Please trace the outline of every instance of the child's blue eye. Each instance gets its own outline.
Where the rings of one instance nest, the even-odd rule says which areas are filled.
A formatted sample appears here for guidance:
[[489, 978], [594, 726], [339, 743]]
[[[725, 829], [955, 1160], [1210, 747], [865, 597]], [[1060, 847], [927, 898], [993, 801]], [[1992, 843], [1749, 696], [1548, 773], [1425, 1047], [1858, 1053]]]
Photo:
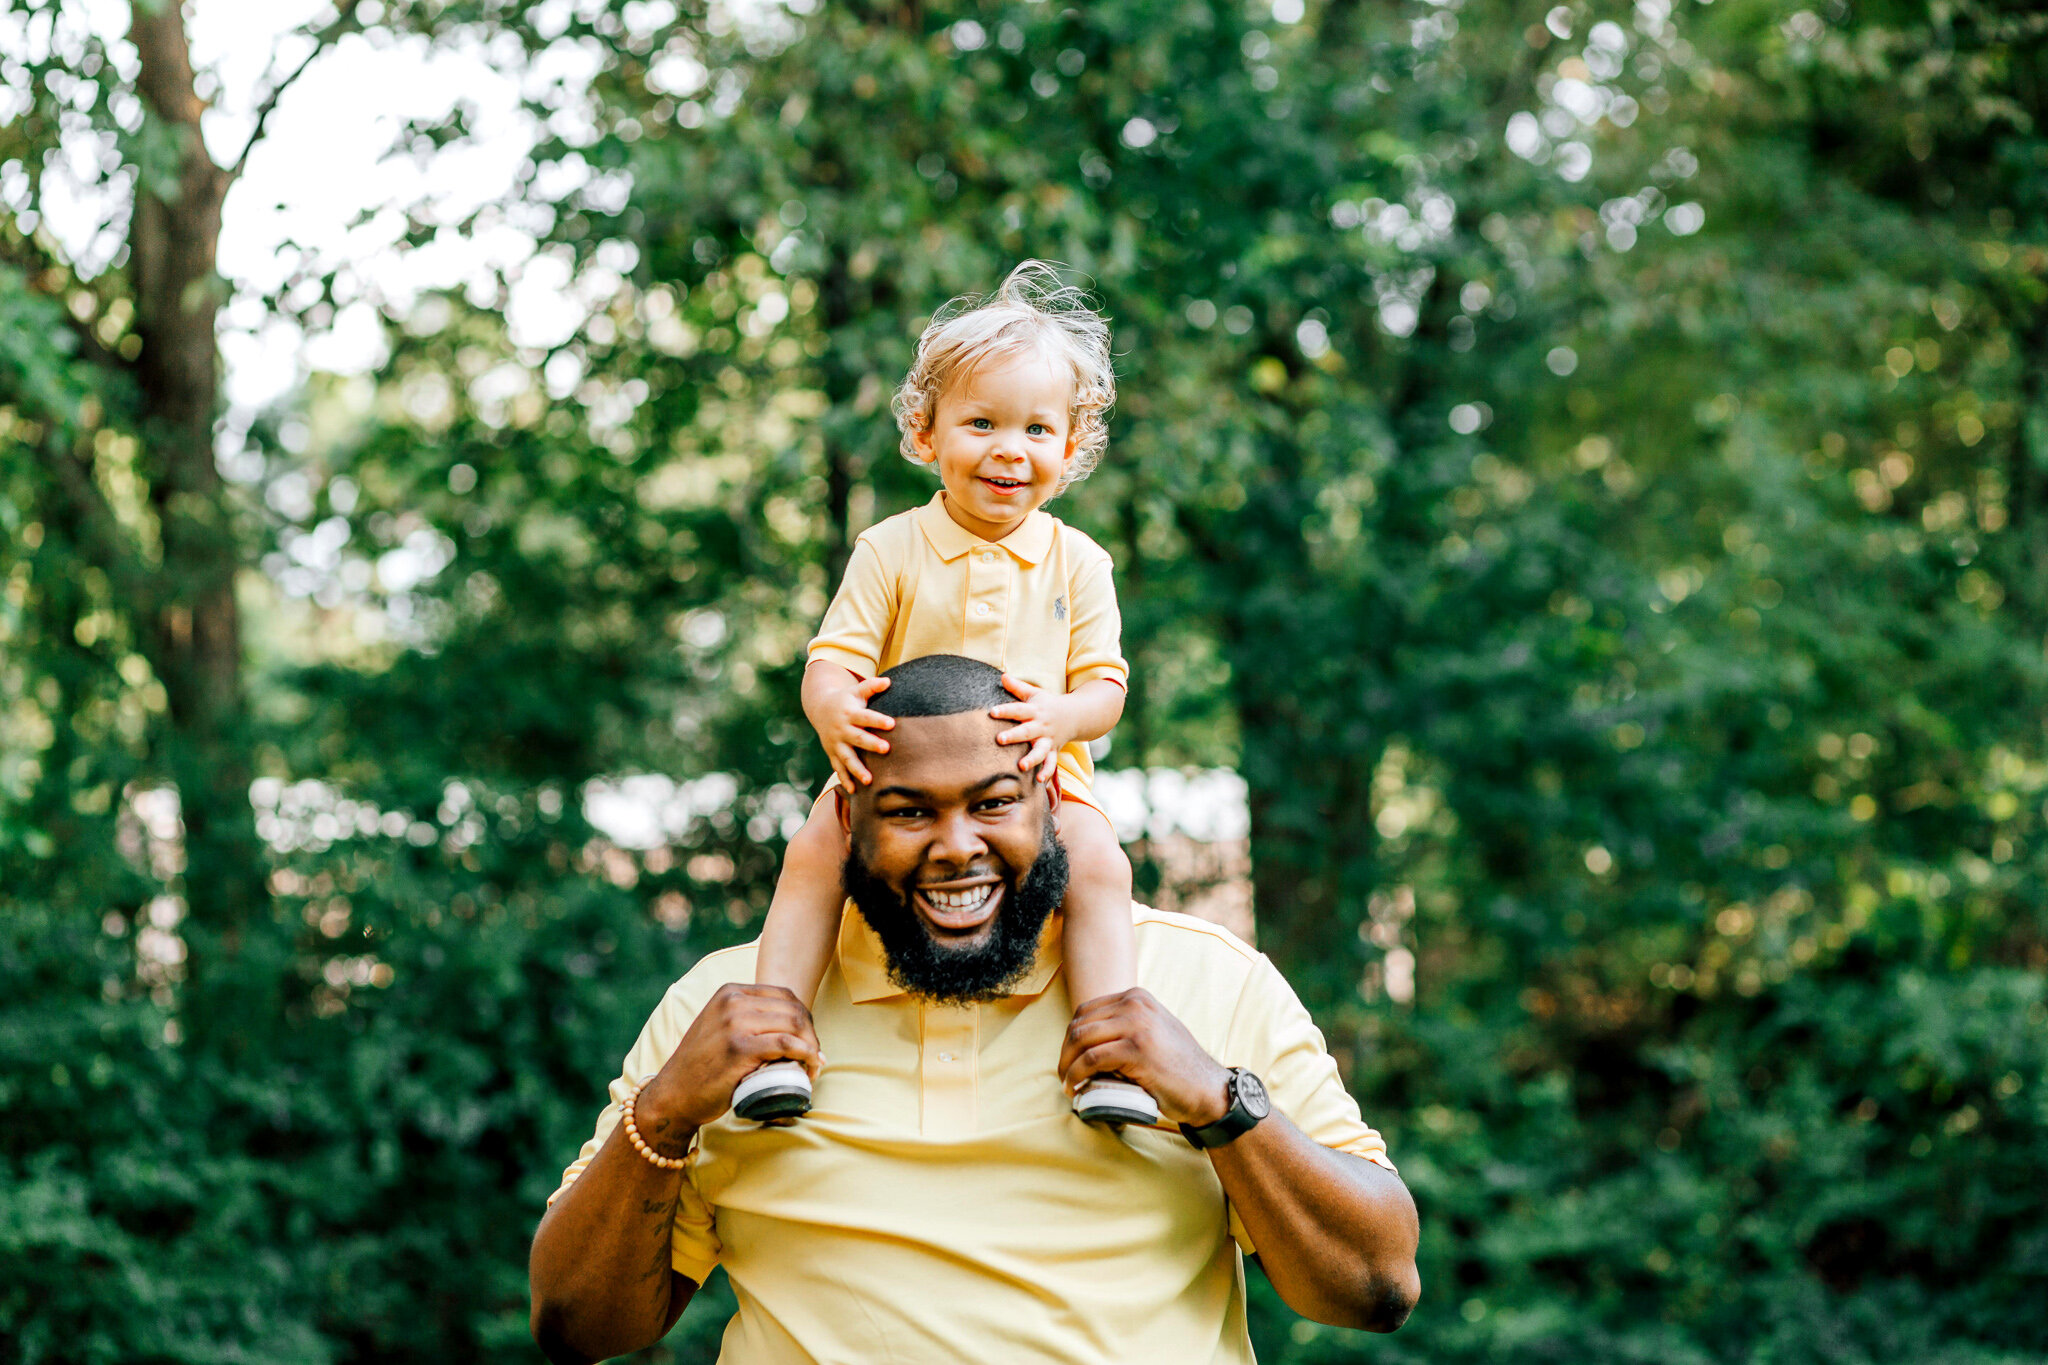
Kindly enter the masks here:
[[992, 425], [988, 419], [984, 418], [977, 418], [972, 420], [972, 425], [977, 429], [992, 429]]
[[1041, 423], [1032, 423], [1029, 428], [1029, 433], [1034, 435], [1043, 434], [1050, 434], [1050, 428]]

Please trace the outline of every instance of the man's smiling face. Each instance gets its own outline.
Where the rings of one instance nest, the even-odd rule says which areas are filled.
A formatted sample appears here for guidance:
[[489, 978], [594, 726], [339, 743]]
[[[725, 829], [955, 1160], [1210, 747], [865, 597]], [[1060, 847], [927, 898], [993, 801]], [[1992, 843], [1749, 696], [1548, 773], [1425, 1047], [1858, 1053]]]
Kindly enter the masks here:
[[947, 716], [901, 717], [890, 735], [891, 750], [871, 760], [875, 781], [855, 793], [845, 809], [851, 840], [847, 876], [848, 892], [881, 939], [897, 979], [913, 991], [942, 998], [967, 999], [997, 996], [1032, 966], [1041, 926], [1064, 894], [1064, 856], [1052, 834], [1056, 789], [1016, 769], [1016, 751], [994, 743], [1006, 725], [977, 710]]

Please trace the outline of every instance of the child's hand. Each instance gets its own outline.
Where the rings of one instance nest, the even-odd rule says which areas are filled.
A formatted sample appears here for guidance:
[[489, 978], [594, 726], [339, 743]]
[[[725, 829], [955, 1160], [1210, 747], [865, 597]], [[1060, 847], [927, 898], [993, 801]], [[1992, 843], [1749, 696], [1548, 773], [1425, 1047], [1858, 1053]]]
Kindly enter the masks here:
[[1020, 770], [1036, 770], [1040, 781], [1051, 781], [1056, 769], [1059, 751], [1074, 738], [1064, 714], [1063, 696], [1006, 673], [1002, 678], [1003, 687], [1020, 700], [993, 708], [989, 714], [995, 719], [1020, 722], [997, 736], [998, 744], [1028, 744], [1029, 748], [1018, 763]]
[[850, 793], [856, 785], [870, 784], [873, 777], [860, 758], [861, 752], [887, 753], [890, 745], [875, 732], [894, 728], [894, 719], [868, 708], [867, 702], [890, 686], [890, 679], [877, 675], [843, 689], [834, 689], [812, 708], [812, 719], [823, 747], [844, 789]]

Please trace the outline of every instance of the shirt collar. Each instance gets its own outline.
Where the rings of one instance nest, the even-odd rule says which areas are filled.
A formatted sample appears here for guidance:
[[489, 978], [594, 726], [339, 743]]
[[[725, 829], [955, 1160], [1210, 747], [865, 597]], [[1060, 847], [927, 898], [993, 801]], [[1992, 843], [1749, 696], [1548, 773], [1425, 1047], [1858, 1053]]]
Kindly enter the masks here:
[[[890, 978], [880, 940], [849, 900], [844, 906], [838, 945], [838, 961], [853, 1000], [857, 1005], [908, 993]], [[1036, 959], [1030, 972], [1008, 992], [1014, 997], [1032, 997], [1043, 993], [1061, 965], [1061, 919], [1054, 914], [1043, 927]]]
[[949, 562], [979, 547], [994, 544], [1027, 566], [1035, 566], [1044, 560], [1051, 549], [1055, 527], [1054, 518], [1041, 510], [1034, 510], [1019, 527], [1001, 541], [987, 542], [958, 524], [944, 509], [945, 492], [941, 490], [916, 512], [916, 520], [930, 544], [943, 561]]

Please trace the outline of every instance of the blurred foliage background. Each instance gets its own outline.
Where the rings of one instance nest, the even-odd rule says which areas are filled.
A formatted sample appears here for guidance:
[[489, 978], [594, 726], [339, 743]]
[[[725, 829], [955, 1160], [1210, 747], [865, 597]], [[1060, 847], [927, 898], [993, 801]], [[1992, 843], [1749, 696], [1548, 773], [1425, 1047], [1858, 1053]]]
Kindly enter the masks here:
[[[1116, 555], [1136, 686], [1109, 765], [1232, 765], [1248, 782], [1258, 937], [1310, 1002], [1423, 1209], [1423, 1307], [1389, 1340], [1298, 1323], [1256, 1282], [1254, 1336], [1265, 1361], [2023, 1362], [2048, 1354], [2048, 832], [2048, 134], [2048, 19], [2024, 0], [1580, 0], [1560, 5], [1273, 0], [741, 5], [680, 0], [351, 0], [311, 25], [278, 70], [340, 42], [472, 44], [506, 69], [590, 73], [523, 85], [540, 138], [511, 195], [450, 223], [419, 202], [401, 247], [518, 225], [538, 249], [500, 282], [381, 305], [333, 266], [252, 293], [216, 270], [221, 205], [243, 168], [198, 135], [218, 78], [193, 68], [180, 9], [16, 0], [0, 55], [0, 1356], [26, 1362], [526, 1360], [526, 1238], [645, 1011], [699, 953], [752, 934], [799, 791], [826, 772], [796, 706], [800, 650], [859, 528], [928, 495], [895, 451], [886, 398], [929, 311], [1035, 254], [1085, 271], [1115, 322], [1124, 394], [1103, 468], [1056, 507]], [[229, 306], [318, 332], [367, 301], [383, 340], [372, 372], [312, 377], [245, 428], [224, 426], [215, 333]], [[44, 221], [59, 163], [110, 190], [102, 252], [83, 260]], [[600, 838], [584, 799], [625, 781], [659, 796], [665, 828], [645, 849]], [[521, 271], [558, 292], [574, 323], [542, 345], [507, 322]], [[722, 1322], [716, 1285], [651, 1360], [710, 1361]], [[460, 111], [407, 129], [409, 155], [480, 137]]]

